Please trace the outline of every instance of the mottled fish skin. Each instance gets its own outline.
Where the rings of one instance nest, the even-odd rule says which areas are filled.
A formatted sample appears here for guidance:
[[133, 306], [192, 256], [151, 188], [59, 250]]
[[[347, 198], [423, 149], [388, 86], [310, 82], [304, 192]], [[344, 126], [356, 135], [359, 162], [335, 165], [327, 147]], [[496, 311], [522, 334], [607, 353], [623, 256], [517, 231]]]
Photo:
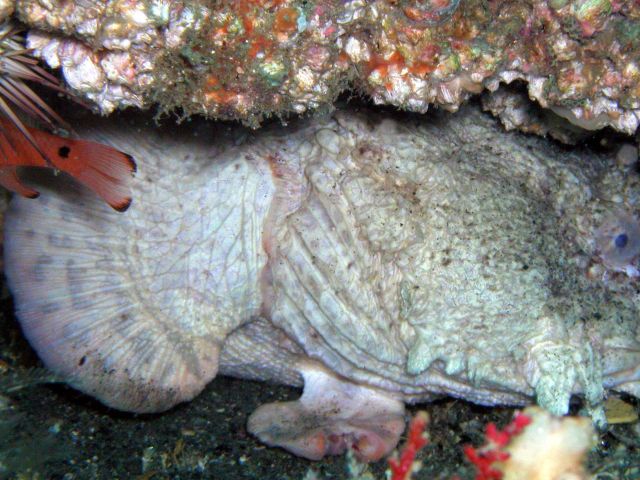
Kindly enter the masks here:
[[[590, 274], [594, 268], [607, 268], [598, 258], [596, 231], [617, 211], [633, 217], [640, 202], [637, 173], [623, 172], [605, 157], [564, 152], [539, 139], [505, 133], [472, 106], [452, 116], [392, 117], [344, 112], [255, 133], [171, 135], [111, 122], [86, 131], [85, 136], [131, 153], [139, 165], [133, 184], [134, 202], [125, 216], [114, 213], [79, 188], [60, 193], [38, 184], [42, 197], [34, 201], [13, 200], [5, 225], [6, 272], [25, 334], [49, 368], [69, 378], [71, 384], [118, 409], [157, 412], [194, 397], [218, 373], [306, 386], [302, 400], [259, 409], [250, 420], [250, 430], [266, 441], [312, 459], [339, 451], [345, 442], [360, 446], [365, 460], [378, 458], [395, 445], [401, 431], [402, 404], [448, 394], [486, 405], [538, 403], [556, 414], [566, 413], [571, 394], [583, 393], [597, 420], [602, 420], [599, 405], [608, 387], [640, 396], [640, 352], [639, 301], [632, 278], [615, 271], [606, 276]], [[342, 401], [343, 415], [317, 408], [324, 396], [317, 385], [326, 385], [350, 400], [362, 398], [371, 404], [372, 418], [350, 417], [361, 405]]]

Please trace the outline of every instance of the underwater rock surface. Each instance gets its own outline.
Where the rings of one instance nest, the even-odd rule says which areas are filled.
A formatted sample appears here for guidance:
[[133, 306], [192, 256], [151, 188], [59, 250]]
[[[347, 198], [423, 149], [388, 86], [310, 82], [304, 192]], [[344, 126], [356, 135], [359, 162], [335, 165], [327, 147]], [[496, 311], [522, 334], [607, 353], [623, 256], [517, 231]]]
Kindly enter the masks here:
[[204, 0], [147, 0], [135, 2], [16, 1], [16, 16], [30, 28], [29, 45], [51, 68], [61, 68], [71, 90], [95, 102], [104, 113], [126, 106], [148, 107], [157, 103], [165, 110], [182, 109], [185, 115], [200, 113], [216, 118], [234, 118], [255, 125], [265, 116], [330, 107], [340, 92], [348, 90], [364, 93], [378, 104], [387, 104], [422, 113], [432, 104], [454, 111], [471, 95], [486, 90], [495, 91], [500, 84], [521, 80], [526, 83], [529, 97], [584, 128], [597, 129], [608, 125], [627, 133], [635, 132], [640, 121], [640, 5], [637, 1], [545, 0], [360, 1], [237, 0], [229, 3]]
[[123, 215], [112, 212], [85, 191], [42, 187], [38, 200], [13, 199], [5, 224], [5, 269], [24, 333], [48, 367], [81, 390], [116, 408], [140, 412], [159, 411], [195, 397], [217, 373], [305, 386], [300, 401], [262, 405], [251, 417], [248, 429], [264, 441], [312, 459], [353, 446], [368, 460], [382, 457], [395, 446], [403, 427], [404, 404], [448, 394], [486, 405], [538, 403], [554, 413], [566, 413], [571, 394], [583, 394], [597, 420], [601, 420], [600, 403], [607, 388], [639, 396], [638, 369], [640, 354], [639, 299], [632, 269], [638, 267], [637, 234], [639, 178], [634, 166], [620, 165], [605, 156], [563, 151], [542, 140], [506, 133], [473, 106], [453, 115], [395, 116], [338, 111], [334, 115], [252, 133], [244, 131], [163, 136], [160, 131], [106, 120], [84, 128], [83, 135], [133, 154], [139, 166], [131, 209]]

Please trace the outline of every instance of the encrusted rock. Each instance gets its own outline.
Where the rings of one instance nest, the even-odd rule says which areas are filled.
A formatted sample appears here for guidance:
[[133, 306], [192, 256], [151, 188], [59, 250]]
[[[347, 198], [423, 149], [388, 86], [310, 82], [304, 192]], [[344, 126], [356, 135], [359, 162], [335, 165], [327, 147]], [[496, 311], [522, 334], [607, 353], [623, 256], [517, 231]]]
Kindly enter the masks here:
[[20, 18], [31, 27], [30, 46], [54, 68], [61, 67], [72, 89], [97, 103], [105, 113], [126, 105], [147, 107], [158, 102], [163, 109], [181, 108], [185, 114], [200, 113], [219, 118], [236, 118], [254, 124], [266, 115], [302, 112], [330, 106], [338, 94], [349, 87], [365, 93], [378, 103], [424, 113], [431, 103], [453, 111], [472, 94], [498, 88], [500, 84], [521, 80], [527, 84], [529, 97], [584, 128], [595, 129], [609, 125], [628, 134], [637, 129], [640, 118], [640, 3], [609, 0], [520, 0], [425, 2], [405, 0], [348, 1], [242, 0], [231, 2], [210, 2], [202, 0], [161, 0], [97, 2], [36, 2], [24, 0], [17, 3]]

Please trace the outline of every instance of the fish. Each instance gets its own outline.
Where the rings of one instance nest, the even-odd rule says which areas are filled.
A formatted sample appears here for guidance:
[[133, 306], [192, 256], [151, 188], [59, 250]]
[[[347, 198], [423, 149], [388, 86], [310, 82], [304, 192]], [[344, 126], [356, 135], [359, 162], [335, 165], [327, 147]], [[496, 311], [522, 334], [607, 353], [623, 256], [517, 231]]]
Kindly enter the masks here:
[[[636, 280], [619, 274], [614, 282], [589, 274], [590, 263], [598, 260], [597, 235], [609, 203], [604, 200], [616, 194], [618, 207], [636, 218], [640, 195], [638, 175], [597, 152], [567, 152], [541, 139], [506, 133], [474, 104], [449, 115], [439, 111], [428, 117], [345, 110], [249, 132], [207, 124], [153, 126], [143, 119], [88, 119], [77, 127], [81, 136], [134, 154], [140, 168], [132, 183], [135, 200], [126, 215], [118, 215], [82, 187], [61, 189], [51, 174], [37, 180], [43, 197], [32, 201], [15, 195], [4, 218], [5, 274], [23, 333], [48, 368], [75, 388], [118, 410], [141, 413], [161, 412], [195, 398], [217, 374], [303, 387], [299, 399], [261, 404], [249, 395], [236, 401], [256, 410], [247, 418], [246, 431], [264, 443], [312, 460], [353, 449], [357, 458], [368, 461], [380, 460], [395, 448], [405, 427], [405, 405], [450, 396], [485, 405], [524, 405], [535, 402], [555, 415], [567, 414], [572, 397], [580, 395], [595, 424], [605, 425], [604, 398], [612, 389], [640, 399], [640, 310]], [[635, 234], [620, 215], [609, 238], [626, 264]]]
[[118, 212], [125, 212], [129, 207], [132, 200], [130, 182], [137, 169], [136, 164], [132, 156], [113, 147], [95, 142], [58, 136], [35, 128], [24, 127], [29, 135], [25, 135], [23, 130], [11, 120], [0, 116], [0, 185], [11, 191], [28, 198], [35, 198], [40, 195], [38, 191], [24, 184], [17, 173], [21, 167], [43, 167], [66, 173], [93, 191]]
[[26, 126], [21, 117], [26, 117], [51, 131], [72, 131], [67, 122], [50, 107], [25, 81], [37, 83], [49, 90], [64, 94], [83, 107], [88, 106], [66, 91], [57, 78], [39, 66], [39, 62], [31, 56], [31, 51], [24, 47], [24, 39], [20, 34], [20, 28], [9, 20], [0, 25], [0, 184], [9, 190], [29, 198], [37, 198], [38, 192], [22, 183], [17, 172], [20, 167], [43, 167], [67, 173], [102, 197], [111, 207], [120, 212], [126, 211], [131, 203], [129, 182], [136, 169], [136, 165], [132, 157], [111, 147], [92, 142], [71, 139]]

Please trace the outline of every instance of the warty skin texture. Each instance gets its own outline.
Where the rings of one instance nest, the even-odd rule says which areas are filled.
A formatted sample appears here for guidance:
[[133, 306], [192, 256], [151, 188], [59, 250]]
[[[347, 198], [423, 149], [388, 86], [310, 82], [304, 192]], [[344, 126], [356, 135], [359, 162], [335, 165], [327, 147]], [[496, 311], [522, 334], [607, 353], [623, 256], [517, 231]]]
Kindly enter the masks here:
[[608, 271], [599, 257], [594, 232], [615, 211], [638, 215], [638, 172], [593, 154], [562, 152], [544, 141], [506, 133], [471, 106], [452, 116], [388, 118], [368, 112], [357, 114], [339, 111], [329, 117], [253, 133], [166, 135], [115, 122], [87, 129], [85, 135], [131, 153], [139, 164], [132, 207], [124, 216], [111, 212], [86, 192], [58, 189], [46, 191], [37, 201], [14, 200], [6, 219], [5, 268], [24, 332], [47, 365], [79, 389], [118, 409], [145, 412], [163, 410], [194, 397], [218, 373], [305, 386], [300, 401], [263, 405], [249, 419], [249, 430], [266, 442], [314, 459], [354, 444], [363, 459], [378, 459], [394, 447], [403, 428], [403, 404], [448, 394], [486, 405], [538, 403], [556, 414], [566, 413], [571, 394], [583, 394], [596, 420], [602, 421], [600, 402], [609, 387], [638, 396], [640, 346], [636, 281], [620, 272]]

